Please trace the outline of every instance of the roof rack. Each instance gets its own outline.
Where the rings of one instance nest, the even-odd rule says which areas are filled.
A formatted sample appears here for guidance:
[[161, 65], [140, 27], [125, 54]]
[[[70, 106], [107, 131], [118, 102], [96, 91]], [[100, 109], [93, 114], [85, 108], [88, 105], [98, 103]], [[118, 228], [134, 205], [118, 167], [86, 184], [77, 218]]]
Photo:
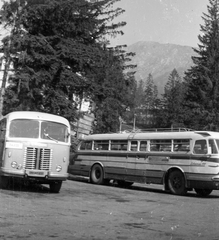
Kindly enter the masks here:
[[195, 131], [194, 129], [184, 128], [152, 128], [150, 129], [139, 129], [128, 131], [127, 130], [122, 132], [123, 133], [137, 133], [152, 132], [182, 132], [191, 131]]

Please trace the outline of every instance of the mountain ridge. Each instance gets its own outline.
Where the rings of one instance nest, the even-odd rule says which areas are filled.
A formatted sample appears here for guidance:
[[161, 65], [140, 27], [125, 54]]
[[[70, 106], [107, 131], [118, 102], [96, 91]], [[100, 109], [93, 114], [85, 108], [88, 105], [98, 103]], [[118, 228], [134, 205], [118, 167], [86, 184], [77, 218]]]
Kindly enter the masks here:
[[131, 64], [137, 65], [136, 70], [135, 77], [138, 83], [141, 79], [146, 82], [148, 75], [152, 74], [154, 81], [158, 88], [159, 95], [164, 93], [164, 87], [168, 80], [170, 74], [175, 68], [182, 79], [185, 72], [194, 64], [191, 57], [196, 55], [192, 47], [188, 46], [183, 46], [175, 44], [164, 44], [156, 42], [146, 41], [139, 41], [127, 47], [127, 52], [134, 52], [136, 55], [132, 57]]

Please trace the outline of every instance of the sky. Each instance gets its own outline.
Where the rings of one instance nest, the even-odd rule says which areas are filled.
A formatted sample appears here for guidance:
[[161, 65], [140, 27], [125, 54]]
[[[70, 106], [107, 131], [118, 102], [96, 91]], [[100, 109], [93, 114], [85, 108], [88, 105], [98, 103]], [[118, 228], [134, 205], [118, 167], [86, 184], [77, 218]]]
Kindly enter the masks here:
[[121, 1], [113, 5], [115, 7], [120, 7], [125, 10], [125, 13], [116, 18], [116, 21], [124, 21], [128, 24], [121, 29], [124, 33], [123, 37], [119, 35], [114, 39], [110, 39], [111, 44], [112, 46], [125, 44], [130, 45], [139, 41], [153, 41], [161, 43], [168, 43], [186, 46], [196, 47], [199, 42], [198, 37], [200, 33], [200, 24], [204, 23], [202, 19], [203, 13], [207, 13], [207, 5], [209, 5], [209, 0], [119, 0]]
[[[125, 44], [130, 45], [139, 41], [153, 41], [161, 43], [167, 43], [197, 47], [198, 42], [198, 36], [200, 33], [200, 24], [203, 24], [202, 15], [203, 17], [203, 12], [207, 13], [207, 5], [209, 5], [209, 0], [121, 0], [113, 6], [115, 7], [120, 7], [126, 11], [116, 19], [117, 22], [124, 21], [128, 24], [121, 29], [124, 33], [123, 37], [119, 35], [114, 39], [110, 39], [111, 44], [112, 46]], [[5, 34], [5, 30], [0, 26], [0, 40]], [[0, 0], [0, 7], [4, 1]]]

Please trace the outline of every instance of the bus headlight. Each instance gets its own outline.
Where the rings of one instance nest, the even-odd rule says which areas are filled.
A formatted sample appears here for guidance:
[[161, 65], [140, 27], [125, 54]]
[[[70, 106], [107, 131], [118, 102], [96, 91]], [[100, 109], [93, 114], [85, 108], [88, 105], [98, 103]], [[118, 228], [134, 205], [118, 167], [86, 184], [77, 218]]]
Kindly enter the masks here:
[[13, 168], [17, 168], [17, 164], [18, 166], [17, 162], [13, 161], [11, 164], [12, 169]]
[[56, 171], [59, 172], [63, 169], [62, 168], [59, 164], [57, 167], [56, 165]]

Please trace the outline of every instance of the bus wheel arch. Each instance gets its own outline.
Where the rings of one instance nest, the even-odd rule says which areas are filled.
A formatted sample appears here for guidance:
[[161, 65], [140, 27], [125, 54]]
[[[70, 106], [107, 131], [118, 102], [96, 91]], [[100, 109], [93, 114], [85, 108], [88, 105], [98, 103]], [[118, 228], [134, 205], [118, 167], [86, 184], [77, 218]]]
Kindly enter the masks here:
[[104, 170], [103, 165], [99, 163], [95, 163], [91, 168], [90, 175], [90, 182], [98, 185], [102, 185], [104, 182]]
[[174, 194], [177, 195], [184, 195], [187, 193], [186, 182], [186, 178], [184, 172], [179, 168], [176, 167], [169, 169], [167, 173], [166, 172], [164, 181], [165, 189], [165, 190], [169, 191]]

